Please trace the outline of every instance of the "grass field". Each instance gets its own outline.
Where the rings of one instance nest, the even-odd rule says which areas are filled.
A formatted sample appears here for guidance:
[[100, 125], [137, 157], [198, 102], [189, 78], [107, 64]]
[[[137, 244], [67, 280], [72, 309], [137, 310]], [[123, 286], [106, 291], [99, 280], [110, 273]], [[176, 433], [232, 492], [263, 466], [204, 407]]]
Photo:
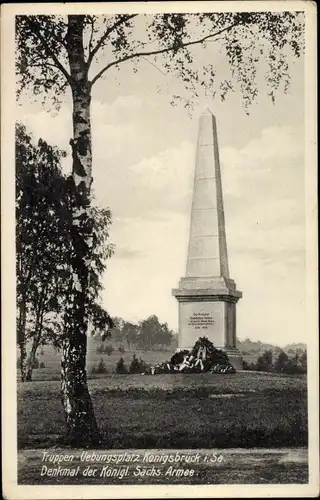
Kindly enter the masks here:
[[[89, 382], [90, 389], [97, 419], [104, 436], [103, 446], [110, 448], [205, 448], [299, 447], [307, 445], [307, 401], [306, 378], [302, 376], [269, 375], [250, 372], [240, 372], [234, 375], [204, 374], [192, 375], [185, 374], [146, 376], [136, 375], [105, 375]], [[64, 432], [64, 421], [60, 398], [59, 381], [40, 381], [18, 384], [18, 443], [20, 448], [36, 448], [56, 446]]]
[[[126, 366], [129, 367], [134, 353], [135, 355], [148, 363], [153, 364], [159, 363], [170, 359], [174, 351], [170, 350], [166, 351], [146, 350], [139, 350], [127, 351], [122, 354], [116, 349], [110, 356], [104, 353], [99, 354], [95, 352], [98, 344], [93, 343], [92, 339], [88, 344], [87, 367], [88, 377], [93, 379], [97, 376], [91, 373], [94, 365], [98, 364], [102, 358], [107, 369], [108, 373], [115, 373], [116, 364], [122, 355]], [[44, 362], [46, 368], [40, 369], [33, 370], [33, 380], [60, 380], [60, 360], [61, 356], [59, 352], [55, 352], [51, 346], [44, 346], [43, 349], [44, 355], [37, 354], [39, 362]], [[17, 370], [18, 381], [20, 378], [20, 372]]]
[[[45, 363], [45, 368], [34, 370], [32, 382], [24, 383], [18, 382], [18, 484], [244, 484], [293, 484], [306, 483], [308, 479], [307, 440], [307, 394], [306, 377], [270, 373], [240, 372], [228, 375], [204, 373], [200, 374], [167, 374], [151, 376], [131, 375], [115, 375], [114, 370], [121, 353], [115, 350], [111, 355], [95, 353], [95, 344], [89, 343], [87, 364], [90, 390], [97, 420], [103, 435], [101, 451], [109, 450], [116, 454], [135, 452], [142, 457], [146, 450], [157, 450], [163, 455], [179, 450], [183, 453], [200, 453], [202, 460], [194, 469], [194, 477], [173, 477], [167, 475], [168, 465], [160, 465], [160, 476], [137, 475], [136, 464], [130, 464], [124, 477], [104, 477], [100, 475], [103, 463], [90, 464], [97, 469], [97, 477], [83, 476], [85, 464], [79, 462], [81, 451], [62, 447], [65, 428], [60, 396], [60, 354], [45, 346], [43, 355], [37, 358]], [[57, 477], [41, 476], [43, 450], [50, 453], [75, 454], [73, 466], [81, 468], [78, 476]], [[135, 351], [136, 355], [153, 364], [170, 358], [172, 351]], [[108, 374], [91, 374], [92, 366], [102, 358], [107, 368]], [[204, 456], [212, 454], [216, 449], [224, 458], [220, 464], [205, 462]], [[130, 351], [122, 354], [126, 365], [130, 364], [133, 355]], [[145, 471], [158, 464], [145, 464], [141, 458], [138, 465]], [[185, 470], [186, 464], [179, 463], [177, 467]]]
[[[90, 338], [88, 342], [87, 367], [88, 378], [94, 379], [100, 376], [92, 373], [92, 368], [98, 364], [101, 359], [102, 359], [109, 374], [115, 373], [116, 364], [122, 355], [125, 364], [128, 368], [134, 354], [139, 358], [152, 365], [169, 360], [174, 352], [174, 348], [166, 350], [141, 350], [137, 349], [131, 350], [127, 350], [121, 354], [116, 348], [109, 356], [105, 353], [100, 354], [95, 351], [100, 342], [95, 342]], [[44, 346], [42, 355], [38, 352], [38, 361], [44, 363], [45, 368], [33, 370], [32, 378], [34, 381], [53, 380], [60, 380], [60, 353], [55, 351], [52, 346]], [[250, 363], [255, 362], [257, 358], [256, 354], [243, 355], [244, 360]], [[20, 380], [20, 371], [17, 369], [17, 379]]]

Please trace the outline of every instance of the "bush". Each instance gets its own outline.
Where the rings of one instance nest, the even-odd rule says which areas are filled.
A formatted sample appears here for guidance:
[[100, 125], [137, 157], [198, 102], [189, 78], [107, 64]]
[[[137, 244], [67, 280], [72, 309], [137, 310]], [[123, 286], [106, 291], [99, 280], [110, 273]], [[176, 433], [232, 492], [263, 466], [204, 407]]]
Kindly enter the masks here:
[[94, 364], [91, 370], [91, 373], [94, 374], [99, 374], [108, 373], [108, 371], [104, 362], [102, 358], [101, 358], [97, 366]]
[[272, 372], [273, 370], [273, 355], [272, 350], [266, 350], [262, 355], [258, 357], [256, 364], [256, 367], [257, 371], [268, 372]]
[[142, 358], [139, 359], [137, 358], [135, 354], [134, 353], [129, 369], [129, 373], [131, 374], [144, 373], [149, 367], [150, 366], [141, 359]]
[[243, 360], [243, 370], [253, 371], [257, 371], [257, 367], [256, 367], [255, 363], [248, 363], [247, 361]]
[[33, 369], [38, 369], [39, 367], [39, 360], [36, 358], [35, 357], [33, 364]]
[[124, 374], [128, 373], [127, 367], [126, 367], [124, 363], [124, 360], [121, 356], [116, 365], [116, 373], [119, 374]]
[[104, 353], [105, 353], [109, 356], [111, 355], [114, 350], [113, 346], [111, 344], [107, 344], [104, 349]]
[[125, 351], [125, 349], [123, 345], [121, 345], [123, 344], [119, 345], [118, 349], [121, 354], [123, 354]]
[[148, 372], [150, 368], [150, 364], [146, 363], [143, 359], [140, 358], [139, 360], [139, 364], [140, 372], [138, 373], [143, 373]]
[[96, 347], [96, 353], [99, 354], [103, 353], [104, 352], [104, 348], [103, 344], [100, 344], [100, 345]]
[[129, 373], [133, 374], [134, 373], [139, 373], [140, 371], [140, 366], [138, 358], [137, 359], [136, 354], [134, 354], [129, 368]]
[[280, 352], [276, 360], [275, 361], [273, 368], [274, 371], [278, 373], [285, 373], [288, 365], [289, 360], [288, 356], [285, 352], [281, 351]]
[[245, 361], [243, 363], [243, 369], [246, 370], [262, 371], [278, 373], [291, 374], [305, 374], [307, 371], [307, 356], [305, 351], [300, 356], [297, 352], [293, 357], [289, 357], [284, 351], [280, 350], [274, 363], [272, 357], [272, 352], [270, 351], [266, 351], [259, 356], [256, 363], [249, 363]]
[[45, 368], [45, 363], [44, 362], [40, 362], [39, 368], [41, 369]]
[[97, 368], [96, 373], [108, 373], [108, 371], [104, 362], [102, 358], [101, 358], [98, 364]]

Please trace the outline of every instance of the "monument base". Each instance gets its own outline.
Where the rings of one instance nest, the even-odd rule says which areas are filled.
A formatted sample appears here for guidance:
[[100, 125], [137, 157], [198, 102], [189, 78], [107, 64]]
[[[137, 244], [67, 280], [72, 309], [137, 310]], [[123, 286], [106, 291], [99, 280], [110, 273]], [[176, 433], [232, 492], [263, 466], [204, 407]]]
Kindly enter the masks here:
[[178, 336], [180, 348], [191, 349], [197, 340], [201, 337], [207, 337], [213, 344], [216, 348], [224, 350], [228, 356], [231, 364], [237, 369], [242, 369], [242, 358], [240, 353], [236, 347], [236, 303], [241, 296], [241, 292], [237, 290], [233, 280], [227, 279], [220, 277], [207, 278], [206, 283], [201, 278], [201, 284], [216, 285], [214, 288], [191, 288], [194, 280], [190, 279], [182, 279], [180, 283], [186, 286], [175, 289], [172, 292], [179, 302], [179, 332]]

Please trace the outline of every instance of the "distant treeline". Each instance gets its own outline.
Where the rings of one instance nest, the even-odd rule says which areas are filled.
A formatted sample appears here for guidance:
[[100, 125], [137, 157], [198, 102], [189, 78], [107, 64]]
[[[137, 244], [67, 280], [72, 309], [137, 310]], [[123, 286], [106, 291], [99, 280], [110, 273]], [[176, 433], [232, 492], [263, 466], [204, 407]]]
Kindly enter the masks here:
[[280, 373], [295, 374], [307, 374], [307, 352], [306, 350], [301, 353], [297, 353], [293, 356], [289, 357], [287, 353], [282, 350], [280, 350], [279, 354], [275, 356], [272, 350], [267, 350], [261, 355], [260, 355], [255, 363], [249, 363], [244, 361], [243, 369], [248, 370]]
[[111, 335], [108, 339], [108, 343], [102, 342], [96, 347], [96, 353], [105, 353], [109, 355], [116, 349], [123, 353], [127, 349], [144, 349], [148, 350], [157, 349], [173, 348], [177, 346], [177, 337], [169, 327], [167, 323], [161, 323], [156, 315], [152, 315], [146, 319], [135, 324], [118, 317], [113, 318], [114, 326], [111, 331]]
[[265, 342], [257, 341], [253, 341], [248, 338], [244, 339], [244, 340], [237, 338], [237, 348], [239, 349], [243, 356], [247, 356], [254, 355], [255, 359], [266, 351], [271, 350], [275, 358], [283, 351], [290, 357], [292, 357], [296, 354], [302, 354], [306, 349], [306, 344], [300, 343], [293, 344], [289, 344], [283, 347], [276, 346]]
[[[95, 349], [97, 353], [110, 355], [116, 350], [122, 353], [126, 351], [131, 351], [135, 349], [154, 350], [174, 350], [178, 345], [178, 337], [176, 333], [168, 327], [168, 323], [161, 323], [156, 315], [151, 315], [146, 319], [137, 323], [127, 321], [120, 317], [113, 317], [114, 326], [106, 340], [100, 343]], [[306, 356], [306, 346], [303, 344], [291, 344], [283, 348], [258, 341], [255, 342], [248, 339], [243, 340], [237, 339], [237, 346], [243, 356], [247, 356], [252, 359], [245, 362], [246, 369], [250, 369], [255, 370], [264, 365], [270, 366], [269, 362], [265, 362], [265, 353], [268, 352], [268, 358], [272, 358], [273, 365], [279, 357], [281, 363], [286, 364], [286, 370], [296, 370], [291, 367], [300, 364], [294, 360], [301, 358], [304, 367], [304, 356]], [[287, 355], [283, 358], [283, 354]]]

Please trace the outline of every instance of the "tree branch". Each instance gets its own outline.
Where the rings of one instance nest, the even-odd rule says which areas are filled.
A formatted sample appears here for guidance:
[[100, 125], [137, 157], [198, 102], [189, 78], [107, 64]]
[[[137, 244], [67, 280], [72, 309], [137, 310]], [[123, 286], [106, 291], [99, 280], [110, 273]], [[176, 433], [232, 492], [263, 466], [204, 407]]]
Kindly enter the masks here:
[[141, 56], [142, 60], [143, 59], [154, 67], [160, 72], [164, 75], [166, 75], [166, 73], [156, 66], [157, 65], [145, 58], [146, 57]]
[[[91, 81], [91, 86], [93, 86], [96, 81], [109, 69], [113, 66], [121, 63], [135, 58], [166, 53], [171, 51], [175, 47], [171, 46], [163, 49], [154, 50], [150, 51], [134, 53], [114, 61], [105, 66]], [[180, 48], [182, 48], [193, 45], [202, 43], [209, 39], [219, 35], [228, 30], [232, 29], [238, 23], [234, 23], [222, 29], [215, 33], [210, 34], [203, 37], [199, 39], [183, 43], [182, 43]]]
[[88, 70], [90, 66], [94, 57], [103, 45], [108, 36], [119, 26], [125, 22], [137, 16], [139, 14], [133, 14], [120, 19], [115, 23], [109, 29], [108, 28], [104, 34], [97, 43], [96, 45], [90, 53], [89, 51], [89, 55], [87, 63]]
[[[57, 68], [56, 64], [51, 63], [47, 63], [46, 61], [45, 66], [47, 67], [51, 67], [56, 69], [60, 69], [58, 68]], [[34, 63], [33, 62], [32, 67], [42, 67], [45, 65], [42, 63]]]
[[90, 41], [89, 39], [88, 50], [88, 61], [91, 53], [93, 39], [94, 29], [94, 21], [92, 17], [90, 17], [91, 26]]
[[59, 60], [55, 53], [53, 52], [47, 44], [45, 39], [38, 28], [39, 28], [35, 22], [34, 26], [38, 29], [34, 30], [35, 34], [41, 42], [45, 48], [45, 49], [54, 62], [57, 69], [59, 69], [65, 77], [69, 84], [71, 85], [71, 78], [69, 74], [62, 64]]

